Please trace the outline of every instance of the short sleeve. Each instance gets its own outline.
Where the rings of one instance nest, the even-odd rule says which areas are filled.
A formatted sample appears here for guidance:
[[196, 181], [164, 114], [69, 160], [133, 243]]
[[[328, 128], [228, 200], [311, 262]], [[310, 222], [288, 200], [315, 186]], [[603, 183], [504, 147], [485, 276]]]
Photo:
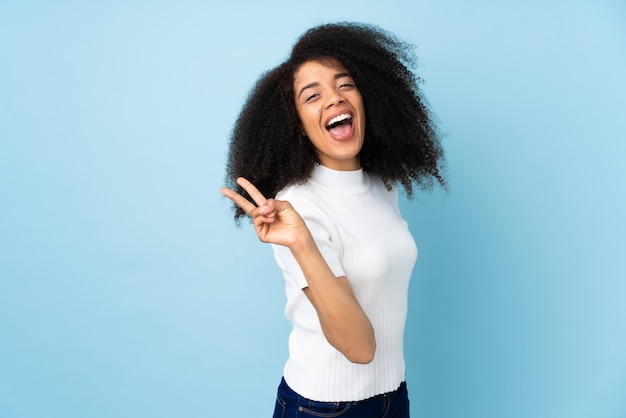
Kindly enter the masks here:
[[[314, 205], [308, 202], [286, 199], [290, 201], [295, 210], [300, 214], [309, 229], [320, 252], [331, 270], [336, 277], [346, 276], [341, 261], [341, 244], [335, 228], [323, 213]], [[288, 247], [274, 244], [272, 246], [276, 262], [283, 272], [286, 280], [292, 280], [295, 285], [302, 290], [308, 286], [305, 276], [295, 258]]]

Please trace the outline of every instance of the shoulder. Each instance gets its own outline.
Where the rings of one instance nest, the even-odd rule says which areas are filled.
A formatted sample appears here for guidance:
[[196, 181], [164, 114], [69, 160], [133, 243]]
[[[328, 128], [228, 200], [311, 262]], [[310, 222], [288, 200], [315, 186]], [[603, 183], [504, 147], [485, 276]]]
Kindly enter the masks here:
[[310, 185], [310, 183], [302, 183], [290, 184], [281, 190], [276, 194], [275, 199], [280, 200], [288, 201], [301, 216], [305, 214], [311, 215], [318, 212], [317, 205], [316, 192]]
[[383, 181], [379, 175], [370, 173], [369, 175], [372, 188], [372, 193], [382, 196], [385, 199], [398, 200], [398, 183], [394, 182], [388, 185]]
[[305, 182], [303, 183], [294, 183], [290, 184], [281, 190], [276, 194], [275, 199], [289, 201], [296, 210], [308, 208], [313, 208], [318, 205], [314, 202], [319, 202], [320, 192], [309, 182]]
[[301, 195], [302, 193], [306, 194], [306, 192], [309, 188], [307, 183], [291, 183], [285, 187], [277, 192], [275, 198], [279, 200], [287, 200], [292, 197]]
[[309, 228], [322, 228], [326, 230], [334, 230], [334, 221], [329, 217], [327, 199], [329, 197], [324, 195], [324, 191], [319, 189], [309, 182], [293, 184], [287, 186], [277, 193], [275, 199], [288, 201], [303, 219]]

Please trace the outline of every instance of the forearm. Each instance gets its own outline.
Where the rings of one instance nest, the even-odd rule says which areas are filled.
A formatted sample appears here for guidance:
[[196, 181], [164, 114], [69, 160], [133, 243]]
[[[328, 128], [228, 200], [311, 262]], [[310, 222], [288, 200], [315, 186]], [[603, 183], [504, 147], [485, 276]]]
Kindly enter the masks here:
[[324, 259], [310, 234], [308, 229], [297, 242], [290, 246], [291, 251], [303, 272], [307, 280], [308, 287], [304, 290], [307, 296], [315, 307], [322, 329], [327, 340], [332, 345], [352, 362], [357, 363], [368, 363], [372, 360], [376, 347], [375, 335], [371, 323], [354, 295], [350, 286], [345, 278], [336, 278]]
[[316, 310], [324, 334], [328, 341], [351, 361], [357, 363], [369, 363], [373, 358], [376, 346], [373, 327], [355, 297], [350, 286], [345, 277], [339, 278], [335, 277], [320, 252], [309, 230], [298, 213], [293, 208], [289, 202], [265, 198], [257, 188], [244, 178], [238, 178], [237, 183], [246, 190], [254, 200], [254, 204], [233, 190], [226, 188], [222, 189], [222, 193], [242, 208], [253, 220], [256, 232], [261, 241], [287, 246], [291, 251], [304, 273], [308, 286], [304, 291]]

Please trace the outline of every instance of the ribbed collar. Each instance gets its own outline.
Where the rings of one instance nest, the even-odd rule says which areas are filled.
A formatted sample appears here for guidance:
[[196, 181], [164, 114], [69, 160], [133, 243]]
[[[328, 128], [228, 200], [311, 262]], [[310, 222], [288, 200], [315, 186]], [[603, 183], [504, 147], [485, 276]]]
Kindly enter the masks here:
[[354, 171], [342, 171], [334, 170], [316, 163], [311, 176], [310, 181], [320, 185], [325, 188], [337, 193], [349, 193], [354, 194], [366, 192], [370, 189], [371, 183], [368, 175], [364, 172], [362, 168]]

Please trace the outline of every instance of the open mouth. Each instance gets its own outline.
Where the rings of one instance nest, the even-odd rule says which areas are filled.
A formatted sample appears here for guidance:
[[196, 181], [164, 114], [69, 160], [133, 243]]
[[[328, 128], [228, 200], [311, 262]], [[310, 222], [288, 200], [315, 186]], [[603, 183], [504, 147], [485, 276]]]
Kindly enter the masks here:
[[326, 126], [326, 129], [330, 131], [331, 130], [337, 127], [344, 125], [352, 125], [352, 116], [349, 114], [341, 114], [331, 119]]
[[327, 123], [326, 128], [329, 133], [333, 139], [341, 141], [348, 139], [353, 136], [353, 120], [352, 116], [348, 113], [344, 113], [334, 117]]

